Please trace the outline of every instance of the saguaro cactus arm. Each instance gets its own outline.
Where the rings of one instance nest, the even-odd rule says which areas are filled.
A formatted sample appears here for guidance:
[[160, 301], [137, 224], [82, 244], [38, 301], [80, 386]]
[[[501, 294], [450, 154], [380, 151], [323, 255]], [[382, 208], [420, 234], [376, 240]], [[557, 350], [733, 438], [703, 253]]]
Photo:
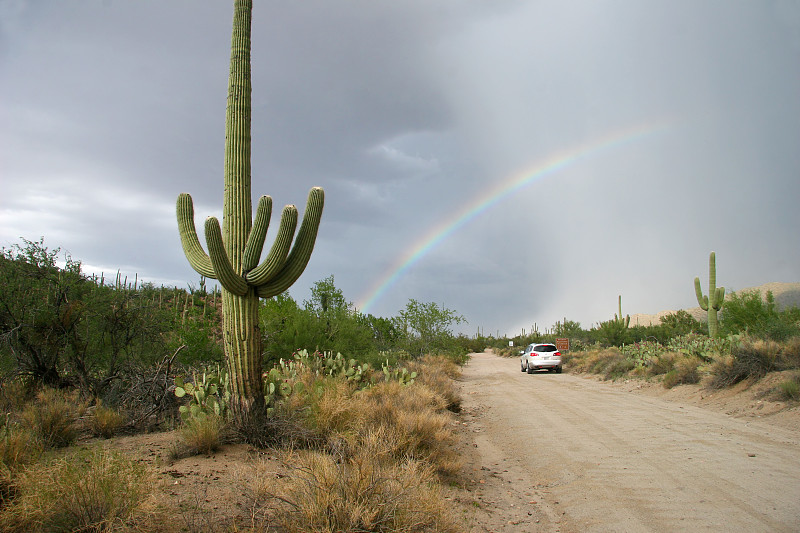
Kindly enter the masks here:
[[260, 198], [257, 206], [255, 219], [247, 240], [243, 254], [242, 263], [243, 272], [247, 272], [252, 269], [257, 265], [262, 251], [270, 221], [272, 209], [272, 197], [264, 195]]
[[702, 310], [707, 311], [708, 309], [708, 297], [703, 295], [702, 291], [701, 284], [699, 277], [695, 277], [694, 283], [695, 285], [696, 297], [699, 304]]
[[723, 287], [717, 287], [714, 293], [715, 295], [713, 303], [711, 304], [715, 310], [719, 311], [722, 307], [724, 302], [725, 288]]
[[232, 265], [226, 252], [219, 222], [216, 217], [208, 217], [206, 220], [205, 228], [210, 258], [218, 279], [223, 287], [229, 292], [243, 297], [248, 291], [248, 285], [242, 276], [237, 274]]
[[284, 207], [277, 236], [269, 253], [262, 263], [248, 271], [248, 267], [257, 261], [262, 251], [271, 212], [271, 197], [262, 196], [257, 209], [255, 222], [248, 237], [243, 256], [243, 273], [237, 273], [227, 255], [219, 222], [215, 217], [208, 217], [205, 224], [205, 230], [209, 253], [205, 253], [196, 233], [192, 200], [189, 194], [184, 193], [179, 196], [177, 204], [177, 214], [182, 244], [184, 252], [192, 267], [199, 273], [207, 278], [218, 279], [225, 289], [240, 296], [246, 294], [249, 286], [257, 288], [260, 297], [271, 297], [288, 289], [304, 271], [313, 250], [324, 204], [324, 190], [316, 186], [310, 190], [303, 222], [292, 247], [292, 241], [296, 230], [298, 215], [296, 207], [291, 205]]
[[296, 207], [292, 205], [287, 205], [284, 208], [278, 233], [271, 249], [264, 261], [254, 269], [246, 273], [246, 278], [249, 283], [255, 286], [264, 284], [274, 277], [284, 264], [289, 253], [296, 228], [298, 215]]
[[202, 275], [208, 278], [217, 279], [210, 259], [203, 249], [199, 241], [195, 227], [193, 203], [191, 196], [187, 193], [183, 193], [178, 196], [176, 210], [180, 236], [183, 250], [192, 268]]
[[265, 298], [273, 296], [286, 290], [297, 280], [304, 270], [312, 254], [318, 230], [324, 203], [324, 193], [322, 188], [314, 187], [309, 193], [306, 209], [301, 226], [291, 251], [282, 268], [271, 281], [258, 287], [258, 295]]

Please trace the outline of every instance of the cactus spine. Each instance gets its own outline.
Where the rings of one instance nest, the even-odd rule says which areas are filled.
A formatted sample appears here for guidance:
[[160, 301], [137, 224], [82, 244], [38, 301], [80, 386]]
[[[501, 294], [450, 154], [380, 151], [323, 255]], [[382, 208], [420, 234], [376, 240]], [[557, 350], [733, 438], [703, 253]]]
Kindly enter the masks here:
[[725, 287], [716, 287], [715, 252], [711, 251], [709, 258], [709, 296], [703, 296], [699, 278], [695, 278], [694, 282], [697, 300], [701, 308], [708, 313], [708, 323], [709, 337], [713, 338], [718, 336], [718, 325], [717, 314], [722, 308], [724, 303]]
[[259, 264], [272, 209], [272, 199], [263, 195], [257, 204], [255, 220], [252, 219], [251, 187], [251, 89], [250, 64], [252, 0], [235, 0], [227, 103], [224, 171], [223, 228], [215, 217], [207, 217], [205, 227], [208, 255], [202, 248], [195, 229], [192, 197], [185, 193], [178, 195], [176, 211], [182, 246], [190, 265], [202, 276], [219, 280], [222, 287], [223, 336], [234, 410], [243, 413], [262, 395], [261, 337], [258, 325], [259, 297], [267, 298], [285, 291], [299, 278], [309, 261], [315, 242], [324, 202], [323, 189], [316, 187], [311, 189], [302, 223], [292, 246], [298, 216], [296, 207], [291, 205], [284, 207], [274, 244], [264, 260]]
[[[615, 314], [614, 321], [625, 328], [628, 328], [630, 323], [630, 317], [628, 314], [623, 320], [622, 316], [621, 305], [621, 295], [619, 295], [618, 300], [618, 314]], [[566, 324], [566, 318], [565, 321]]]

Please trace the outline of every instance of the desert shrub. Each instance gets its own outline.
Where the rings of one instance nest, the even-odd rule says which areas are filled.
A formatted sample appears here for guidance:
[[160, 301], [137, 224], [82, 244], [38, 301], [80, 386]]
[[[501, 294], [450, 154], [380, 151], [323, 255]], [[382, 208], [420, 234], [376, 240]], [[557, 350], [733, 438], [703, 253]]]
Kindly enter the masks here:
[[291, 474], [277, 483], [272, 479], [260, 488], [260, 500], [278, 502], [271, 511], [282, 530], [291, 533], [309, 532], [457, 532], [454, 522], [437, 485], [431, 468], [409, 458], [399, 462], [389, 460], [385, 452], [381, 435], [376, 435], [354, 455], [341, 460], [317, 451], [300, 451], [291, 461], [295, 466]]
[[423, 384], [402, 385], [396, 382], [385, 382], [360, 392], [354, 396], [364, 417], [363, 431], [385, 428], [388, 445], [395, 457], [408, 457], [431, 464], [438, 472], [444, 475], [454, 474], [461, 467], [457, 454], [453, 448], [454, 436], [450, 428], [452, 418], [445, 410], [447, 401]]
[[783, 369], [796, 369], [800, 368], [800, 337], [795, 336], [781, 344], [780, 353], [780, 364]]
[[114, 409], [105, 406], [98, 402], [92, 413], [88, 421], [89, 428], [95, 436], [99, 436], [107, 439], [112, 437], [126, 422], [126, 417]]
[[722, 311], [721, 323], [724, 331], [728, 333], [741, 334], [746, 333], [754, 337], [763, 338], [778, 341], [782, 341], [800, 334], [800, 311], [796, 308], [791, 308], [778, 311], [772, 294], [769, 290], [763, 299], [758, 291], [752, 290], [732, 294], [727, 298]]
[[218, 450], [223, 442], [226, 426], [224, 418], [218, 415], [212, 414], [202, 414], [199, 416], [191, 417], [184, 421], [179, 430], [181, 440], [190, 451], [197, 454], [209, 454]]
[[[352, 399], [354, 388], [352, 383], [340, 378], [319, 379], [307, 386], [310, 393], [305, 399], [301, 394], [287, 400], [289, 404], [300, 400], [308, 403], [306, 423], [310, 430], [316, 433], [321, 440], [328, 442], [335, 440], [340, 437], [353, 434], [359, 425], [361, 419], [361, 415]], [[296, 405], [295, 409], [301, 407]]]
[[24, 407], [33, 397], [33, 393], [32, 388], [29, 383], [19, 378], [14, 379], [4, 379], [0, 380], [0, 412], [7, 413], [21, 412]]
[[17, 496], [0, 514], [0, 529], [9, 532], [41, 532], [104, 531], [131, 523], [146, 507], [151, 486], [149, 473], [144, 465], [106, 450], [95, 448], [66, 456], [36, 468], [29, 468], [18, 477]]
[[668, 389], [680, 384], [694, 384], [700, 382], [700, 375], [698, 369], [701, 362], [699, 358], [692, 356], [687, 357], [680, 357], [675, 360], [674, 367], [665, 373], [662, 383], [664, 387]]
[[712, 378], [709, 385], [713, 388], [721, 388], [728, 387], [747, 379], [759, 379], [769, 372], [778, 369], [780, 346], [772, 341], [754, 340], [746, 340], [733, 348], [730, 355], [721, 358], [712, 366]]
[[40, 441], [36, 434], [31, 430], [12, 422], [7, 421], [4, 426], [0, 429], [0, 463], [12, 471], [21, 466], [35, 462], [39, 457], [42, 451], [42, 446]]
[[652, 376], [664, 375], [672, 371], [673, 371], [677, 357], [677, 354], [673, 352], [665, 352], [649, 359], [646, 367], [647, 371], [647, 375]]
[[614, 379], [625, 375], [636, 367], [636, 361], [628, 357], [617, 348], [612, 347], [604, 349], [587, 351], [572, 359], [570, 365], [570, 369], [579, 372], [586, 372], [596, 374], [602, 374], [605, 379]]
[[408, 369], [417, 373], [416, 381], [426, 386], [442, 397], [446, 403], [446, 408], [451, 411], [456, 412], [460, 411], [461, 398], [454, 380], [460, 375], [462, 369], [449, 358], [442, 356], [435, 356], [427, 355], [416, 361], [409, 362]]
[[69, 393], [49, 388], [43, 388], [36, 396], [36, 400], [27, 405], [21, 413], [21, 417], [25, 425], [33, 431], [44, 445], [47, 448], [68, 446], [75, 441], [79, 433], [78, 420], [86, 408], [86, 403], [79, 399], [77, 392]]
[[796, 375], [793, 379], [787, 380], [780, 383], [778, 387], [780, 398], [785, 400], [796, 401], [800, 400], [800, 375]]

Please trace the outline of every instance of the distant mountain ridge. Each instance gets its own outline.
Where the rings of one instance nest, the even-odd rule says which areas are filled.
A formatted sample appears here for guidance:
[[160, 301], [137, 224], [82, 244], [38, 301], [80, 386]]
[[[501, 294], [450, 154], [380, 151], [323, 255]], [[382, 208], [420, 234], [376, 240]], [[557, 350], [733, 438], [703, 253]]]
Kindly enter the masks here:
[[[762, 298], [765, 298], [768, 291], [772, 291], [778, 311], [790, 307], [800, 307], [800, 282], [787, 283], [779, 282], [771, 282], [759, 286], [742, 289], [734, 292], [739, 293], [757, 291], [760, 293]], [[677, 310], [668, 310], [653, 314], [637, 314], [631, 315], [631, 325], [640, 325], [644, 326], [660, 324], [661, 317], [675, 313]], [[707, 321], [707, 312], [702, 310], [699, 306], [684, 310], [697, 319], [703, 321]], [[730, 298], [730, 294], [726, 294], [726, 299]]]

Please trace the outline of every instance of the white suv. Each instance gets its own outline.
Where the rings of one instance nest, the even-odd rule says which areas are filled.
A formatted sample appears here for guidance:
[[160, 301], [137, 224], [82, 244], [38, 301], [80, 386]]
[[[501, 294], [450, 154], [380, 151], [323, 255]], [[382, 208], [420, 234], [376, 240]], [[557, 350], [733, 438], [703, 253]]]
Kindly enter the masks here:
[[560, 374], [562, 370], [561, 355], [554, 344], [543, 343], [541, 344], [531, 344], [522, 352], [521, 359], [521, 371], [531, 374], [535, 371], [541, 369], [546, 369]]

